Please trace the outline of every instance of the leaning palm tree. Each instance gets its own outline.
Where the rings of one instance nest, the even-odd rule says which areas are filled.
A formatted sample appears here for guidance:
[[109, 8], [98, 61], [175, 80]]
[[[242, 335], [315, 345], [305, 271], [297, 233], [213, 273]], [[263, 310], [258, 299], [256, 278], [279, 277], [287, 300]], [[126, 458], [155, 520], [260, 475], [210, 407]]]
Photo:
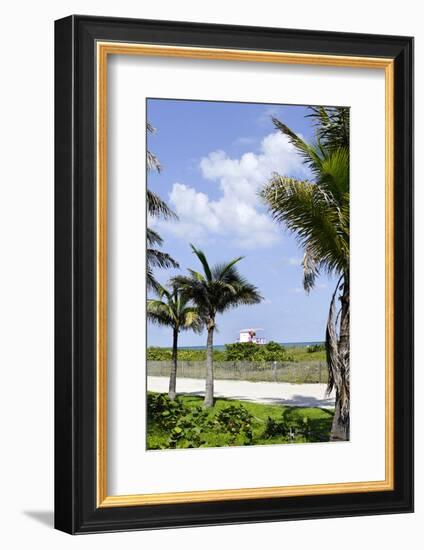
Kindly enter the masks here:
[[172, 281], [181, 289], [183, 293], [195, 303], [207, 329], [206, 376], [204, 407], [212, 407], [214, 402], [213, 344], [213, 338], [216, 325], [216, 316], [234, 307], [259, 303], [262, 299], [256, 287], [251, 284], [238, 272], [236, 265], [243, 257], [238, 257], [227, 263], [217, 264], [211, 267], [202, 251], [197, 249], [191, 244], [192, 250], [202, 264], [203, 274], [189, 268], [189, 275], [174, 277]]
[[[169, 254], [162, 251], [157, 248], [162, 246], [163, 240], [158, 233], [147, 227], [147, 287], [153, 290], [160, 287], [153, 273], [153, 267], [162, 268], [178, 268], [179, 264]], [[163, 219], [178, 219], [177, 216], [161, 198], [155, 193], [147, 188], [147, 211], [150, 217], [159, 217]], [[160, 173], [162, 169], [161, 165], [157, 157], [147, 149], [146, 160], [148, 171], [155, 170]], [[147, 131], [154, 134], [157, 130], [149, 123], [147, 123]]]
[[172, 364], [169, 385], [169, 390], [168, 395], [169, 399], [174, 400], [176, 396], [176, 385], [178, 354], [178, 338], [180, 331], [191, 329], [199, 333], [202, 329], [202, 322], [199, 314], [197, 308], [190, 305], [190, 299], [182, 293], [175, 285], [170, 290], [158, 284], [156, 288], [157, 299], [149, 299], [147, 303], [147, 315], [149, 320], [160, 325], [172, 328], [173, 334], [172, 357]]
[[331, 433], [331, 440], [348, 440], [350, 427], [350, 394], [349, 321], [350, 311], [349, 240], [349, 114], [346, 108], [313, 108], [310, 116], [315, 118], [317, 143], [309, 145], [278, 119], [273, 119], [274, 126], [286, 135], [311, 171], [313, 181], [304, 181], [275, 174], [261, 192], [274, 219], [285, 224], [288, 229], [295, 234], [304, 251], [303, 265], [305, 290], [309, 292], [314, 286], [317, 276], [321, 271], [337, 276], [337, 283], [330, 304], [326, 333], [326, 350], [329, 375], [328, 394], [334, 389], [336, 396], [335, 412]]

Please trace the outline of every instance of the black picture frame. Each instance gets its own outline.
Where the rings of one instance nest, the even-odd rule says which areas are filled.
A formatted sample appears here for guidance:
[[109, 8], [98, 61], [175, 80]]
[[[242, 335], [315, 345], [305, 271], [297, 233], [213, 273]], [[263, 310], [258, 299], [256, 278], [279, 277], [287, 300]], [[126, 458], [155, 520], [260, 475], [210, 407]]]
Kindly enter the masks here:
[[[413, 511], [413, 39], [409, 37], [372, 35], [285, 29], [235, 26], [83, 16], [74, 15], [55, 22], [55, 417], [55, 528], [72, 534], [139, 529], [242, 523], [409, 512]], [[96, 162], [95, 45], [98, 40], [274, 51], [366, 57], [390, 58], [394, 60], [394, 309], [394, 490], [388, 491], [190, 503], [98, 508], [96, 502], [96, 181]]]

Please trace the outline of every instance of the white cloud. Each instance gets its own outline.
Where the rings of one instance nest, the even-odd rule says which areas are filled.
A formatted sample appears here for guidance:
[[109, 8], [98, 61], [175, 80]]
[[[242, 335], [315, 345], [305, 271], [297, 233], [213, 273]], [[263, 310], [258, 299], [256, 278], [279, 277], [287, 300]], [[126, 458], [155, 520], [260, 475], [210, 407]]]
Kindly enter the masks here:
[[258, 191], [273, 173], [305, 175], [306, 171], [299, 157], [285, 136], [277, 131], [266, 136], [261, 143], [260, 153], [247, 152], [239, 158], [231, 158], [223, 151], [216, 151], [201, 159], [200, 168], [203, 178], [217, 184], [221, 195], [214, 201], [208, 195], [182, 183], [174, 183], [169, 198], [171, 206], [179, 216], [179, 222], [166, 222], [166, 228], [174, 234], [185, 238], [189, 235], [192, 240], [203, 240], [209, 237], [218, 236], [225, 237], [241, 247], [248, 248], [270, 245], [278, 240], [281, 231], [271, 219], [258, 197]]

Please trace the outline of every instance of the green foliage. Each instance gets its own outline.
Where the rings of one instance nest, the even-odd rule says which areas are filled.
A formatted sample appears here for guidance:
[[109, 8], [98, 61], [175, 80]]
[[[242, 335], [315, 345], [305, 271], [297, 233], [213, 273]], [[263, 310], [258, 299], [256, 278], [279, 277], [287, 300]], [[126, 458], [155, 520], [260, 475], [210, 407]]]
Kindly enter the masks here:
[[[245, 343], [227, 344], [225, 351], [214, 350], [213, 355], [214, 361], [274, 361], [297, 362], [315, 360], [320, 360], [325, 361], [325, 348], [322, 344], [320, 348], [315, 351], [314, 346], [286, 348], [275, 342], [269, 342], [268, 344], [260, 346], [256, 344]], [[172, 357], [172, 349], [161, 347], [147, 347], [147, 361], [171, 361]], [[206, 361], [206, 353], [205, 349], [179, 349], [178, 350], [178, 361]], [[249, 354], [254, 351], [259, 353], [260, 359], [252, 359]], [[281, 350], [285, 351], [284, 359], [274, 357], [281, 357]], [[262, 359], [269, 352], [270, 359]], [[266, 354], [261, 349], [267, 350]], [[245, 346], [252, 346], [246, 348]]]
[[313, 353], [325, 351], [325, 345], [323, 344], [315, 344], [307, 346], [306, 351], [307, 349], [307, 353]]
[[203, 446], [206, 441], [204, 435], [205, 428], [209, 427], [208, 414], [202, 407], [199, 406], [185, 412], [181, 416], [177, 416], [175, 424], [171, 430], [168, 441], [169, 448], [197, 448]]
[[288, 354], [285, 347], [275, 342], [272, 341], [264, 345], [260, 345], [251, 342], [228, 344], [225, 347], [225, 361], [243, 361], [266, 362], [277, 361], [282, 362], [295, 360], [293, 356]]
[[154, 423], [168, 434], [167, 440], [160, 445], [154, 445], [149, 448], [195, 448], [203, 446], [206, 442], [205, 433], [209, 430], [214, 430], [222, 434], [227, 434], [227, 445], [241, 444], [248, 445], [252, 444], [253, 438], [252, 423], [253, 417], [243, 405], [231, 405], [220, 410], [212, 420], [205, 409], [199, 406], [190, 407], [179, 397], [172, 401], [164, 394], [148, 394], [148, 415], [149, 421]]
[[348, 107], [332, 107], [310, 106], [311, 113], [307, 116], [313, 119], [319, 141], [323, 145], [329, 150], [333, 150], [337, 148], [349, 148], [349, 136], [350, 120]]
[[333, 111], [320, 109], [312, 114], [317, 122], [317, 143], [309, 144], [282, 122], [274, 118], [273, 123], [290, 141], [311, 171], [313, 181], [301, 181], [285, 175], [274, 174], [271, 180], [264, 188], [261, 193], [268, 205], [269, 212], [276, 221], [284, 224], [289, 231], [295, 234], [305, 253], [303, 261], [305, 290], [309, 292], [313, 287], [319, 272], [325, 271], [330, 273], [347, 275], [349, 271], [349, 156], [348, 138], [348, 111]]
[[309, 362], [313, 360], [325, 362], [326, 358], [325, 348], [321, 351], [317, 351], [309, 352], [308, 345], [304, 347], [294, 347], [288, 349], [289, 354], [293, 356], [296, 362]]
[[286, 175], [274, 174], [261, 193], [274, 220], [284, 225], [297, 239], [304, 252], [303, 261], [303, 283], [305, 291], [309, 292], [313, 289], [319, 274], [323, 272], [339, 276], [331, 301], [327, 322], [326, 341], [328, 372], [328, 392], [336, 388], [337, 404], [336, 410], [340, 411], [338, 420], [335, 424], [336, 436], [348, 439], [350, 396], [349, 362], [350, 358], [348, 349], [350, 304], [350, 200], [349, 109], [340, 107], [318, 107], [310, 109], [316, 128], [316, 143], [309, 144], [282, 122], [273, 117], [274, 126], [287, 137], [311, 172], [311, 180], [302, 181]]
[[[147, 349], [147, 360], [154, 361], [168, 361], [172, 359], [172, 352], [171, 348], [149, 347]], [[178, 350], [178, 355], [180, 359], [180, 350]]]
[[267, 418], [264, 434], [264, 438], [272, 438], [278, 436], [282, 436], [289, 442], [314, 441], [318, 441], [323, 440], [320, 434], [314, 434], [312, 420], [307, 416], [301, 416], [291, 409], [285, 409], [282, 414], [281, 419], [277, 419], [270, 417]]
[[148, 449], [188, 448], [199, 447], [217, 447], [233, 445], [259, 445], [328, 441], [333, 417], [333, 411], [316, 408], [291, 407], [217, 398], [212, 409], [201, 408], [202, 398], [194, 396], [179, 396], [173, 403], [163, 394], [148, 393], [148, 412], [147, 443]]
[[251, 445], [253, 442], [253, 434], [252, 427], [253, 417], [244, 406], [240, 404], [241, 405], [231, 405], [219, 411], [215, 418], [215, 423], [217, 427], [221, 432], [229, 434], [229, 445], [233, 445], [241, 438], [244, 445]]
[[[170, 361], [172, 358], [172, 348], [150, 347], [147, 350], [147, 361]], [[202, 349], [178, 349], [178, 360], [183, 361], [206, 361], [206, 350]], [[214, 350], [213, 357], [215, 361], [225, 361], [225, 352], [217, 350]]]
[[147, 409], [149, 418], [155, 418], [155, 420], [162, 428], [171, 429], [174, 427], [176, 419], [180, 416], [186, 414], [187, 408], [181, 399], [177, 397], [176, 399], [171, 401], [166, 394], [148, 394], [147, 405]]
[[166, 443], [149, 448], [195, 448], [200, 447], [205, 443], [204, 432], [210, 425], [208, 417], [208, 413], [199, 406], [193, 407], [189, 407], [185, 405], [181, 398], [178, 397], [172, 401], [164, 394], [148, 394], [148, 417], [156, 422], [159, 427], [168, 433], [168, 437]]
[[165, 287], [157, 283], [155, 287], [155, 292], [157, 295], [157, 299], [147, 299], [147, 316], [150, 321], [161, 326], [170, 327], [178, 331], [186, 331], [190, 329], [196, 332], [200, 332], [203, 327], [201, 319], [198, 311], [190, 302], [187, 296], [184, 296], [180, 290], [176, 287]]

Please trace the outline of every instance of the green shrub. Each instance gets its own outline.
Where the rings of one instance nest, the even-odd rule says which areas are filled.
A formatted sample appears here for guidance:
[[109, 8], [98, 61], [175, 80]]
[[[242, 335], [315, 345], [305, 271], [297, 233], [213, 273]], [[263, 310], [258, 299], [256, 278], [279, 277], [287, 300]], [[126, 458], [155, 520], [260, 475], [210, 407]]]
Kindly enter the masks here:
[[281, 420], [276, 420], [270, 417], [267, 418], [267, 420], [264, 432], [263, 437], [267, 439], [277, 436], [283, 436], [289, 441], [293, 441], [301, 439], [309, 440], [312, 434], [311, 427], [311, 423], [309, 417], [300, 417], [292, 409], [287, 409], [283, 412]]
[[148, 419], [155, 422], [169, 433], [167, 444], [162, 446], [152, 447], [153, 448], [186, 448], [201, 447], [205, 442], [204, 438], [201, 434], [209, 427], [208, 412], [200, 407], [191, 408], [185, 405], [179, 397], [172, 401], [164, 394], [148, 394]]
[[207, 411], [200, 406], [192, 409], [188, 413], [178, 417], [167, 441], [169, 448], [195, 448], [200, 447], [205, 444], [204, 431], [210, 427], [210, 424]]
[[225, 361], [243, 361], [268, 362], [279, 361], [277, 362], [295, 361], [294, 357], [288, 354], [285, 347], [275, 342], [271, 341], [264, 345], [260, 345], [252, 342], [228, 344], [225, 347]]
[[167, 429], [172, 429], [176, 424], [178, 418], [188, 413], [191, 409], [187, 408], [179, 397], [171, 401], [166, 394], [148, 394], [147, 404], [148, 416], [149, 419], [153, 419], [161, 427]]
[[169, 435], [165, 443], [149, 447], [153, 449], [176, 448], [195, 448], [203, 446], [206, 442], [205, 435], [208, 430], [217, 431], [228, 436], [228, 445], [240, 444], [249, 445], [253, 444], [253, 432], [252, 427], [253, 417], [243, 405], [231, 405], [220, 410], [212, 420], [209, 416], [208, 411], [200, 406], [190, 407], [184, 404], [180, 397], [172, 401], [164, 394], [148, 394], [148, 416], [149, 422], [154, 422]]
[[[264, 345], [260, 345], [252, 342], [227, 344], [225, 346], [225, 351], [214, 350], [213, 355], [214, 361], [230, 361], [235, 362], [240, 361], [263, 362], [296, 362], [294, 355], [288, 354], [285, 347], [275, 342], [271, 341]], [[202, 349], [178, 349], [178, 360], [183, 361], [206, 361], [206, 350]], [[152, 361], [170, 361], [172, 358], [172, 352], [171, 348], [149, 347], [147, 350], [147, 360]]]
[[230, 406], [220, 410], [217, 414], [214, 421], [217, 429], [224, 433], [229, 434], [229, 445], [234, 445], [237, 439], [242, 439], [243, 445], [251, 445], [253, 441], [253, 434], [252, 427], [253, 417], [243, 405], [230, 405]]
[[325, 351], [325, 345], [323, 344], [314, 344], [306, 346], [306, 349], [308, 353], [314, 353], [318, 352]]
[[[172, 358], [172, 348], [151, 347], [147, 347], [147, 360], [152, 361], [170, 361]], [[178, 359], [181, 361], [206, 361], [206, 351], [203, 349], [178, 349]], [[215, 361], [224, 361], [225, 353], [219, 350], [214, 350], [213, 357]]]

